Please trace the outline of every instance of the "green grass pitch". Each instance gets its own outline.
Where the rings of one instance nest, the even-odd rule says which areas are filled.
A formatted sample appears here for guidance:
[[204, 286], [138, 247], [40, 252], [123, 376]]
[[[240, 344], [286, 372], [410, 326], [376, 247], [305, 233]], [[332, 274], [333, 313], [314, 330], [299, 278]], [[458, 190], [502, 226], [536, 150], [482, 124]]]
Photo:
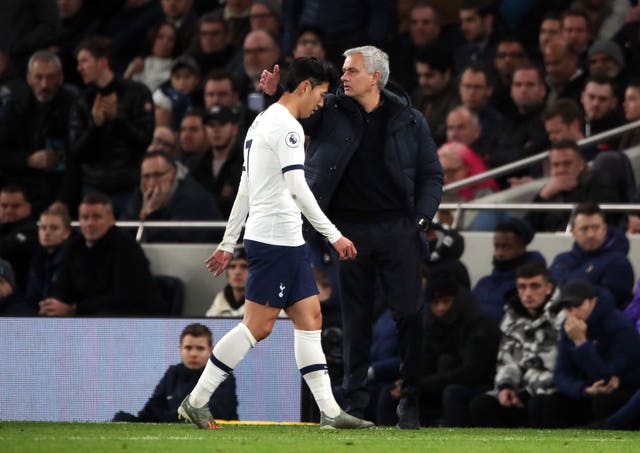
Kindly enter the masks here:
[[17, 422], [0, 422], [0, 452], [66, 452], [190, 452], [320, 452], [325, 453], [348, 452], [382, 452], [386, 453], [439, 452], [534, 452], [538, 453], [561, 452], [640, 452], [640, 432], [589, 431], [585, 430], [464, 429], [427, 428], [416, 431], [399, 431], [392, 428], [382, 427], [361, 431], [320, 431], [317, 426], [227, 424], [223, 430], [199, 430], [187, 424], [73, 423]]

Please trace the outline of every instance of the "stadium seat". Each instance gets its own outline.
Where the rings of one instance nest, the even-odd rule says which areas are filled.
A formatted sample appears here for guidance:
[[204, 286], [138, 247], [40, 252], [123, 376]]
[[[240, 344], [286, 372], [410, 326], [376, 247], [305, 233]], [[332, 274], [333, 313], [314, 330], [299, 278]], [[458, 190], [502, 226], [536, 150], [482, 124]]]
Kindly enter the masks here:
[[168, 310], [166, 314], [172, 316], [182, 316], [184, 300], [184, 286], [182, 280], [174, 276], [162, 275], [154, 275], [154, 280], [161, 293], [162, 296], [168, 305]]

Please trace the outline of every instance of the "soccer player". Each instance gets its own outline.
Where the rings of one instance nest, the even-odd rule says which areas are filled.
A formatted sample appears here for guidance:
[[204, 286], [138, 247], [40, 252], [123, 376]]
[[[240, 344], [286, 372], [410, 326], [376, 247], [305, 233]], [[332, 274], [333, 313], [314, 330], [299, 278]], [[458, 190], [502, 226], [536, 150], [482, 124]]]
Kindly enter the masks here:
[[246, 218], [244, 244], [249, 263], [249, 273], [245, 289], [245, 312], [243, 321], [225, 335], [216, 345], [197, 385], [178, 410], [179, 415], [203, 429], [214, 429], [217, 425], [207, 406], [210, 396], [257, 342], [269, 336], [280, 310], [284, 309], [294, 325], [294, 345], [296, 362], [321, 411], [320, 429], [356, 429], [372, 427], [373, 423], [349, 415], [340, 408], [333, 396], [325, 358], [321, 345], [321, 312], [317, 288], [304, 246], [301, 211], [317, 231], [329, 240], [342, 259], [355, 258], [356, 250], [352, 242], [341, 234], [320, 209], [304, 178], [304, 133], [298, 119], [306, 118], [323, 105], [323, 96], [327, 91], [333, 75], [328, 66], [314, 58], [302, 57], [294, 61], [285, 83], [285, 91], [280, 100], [258, 116], [249, 129], [244, 143], [244, 165], [239, 188], [222, 241], [216, 250], [205, 262], [207, 269], [217, 277], [228, 267], [243, 222]]

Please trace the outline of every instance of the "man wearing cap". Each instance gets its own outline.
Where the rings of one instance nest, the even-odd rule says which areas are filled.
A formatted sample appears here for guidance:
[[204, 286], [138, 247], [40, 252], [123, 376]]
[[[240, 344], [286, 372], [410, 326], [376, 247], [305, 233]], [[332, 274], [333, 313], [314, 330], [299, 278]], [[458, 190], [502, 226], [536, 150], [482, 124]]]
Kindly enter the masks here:
[[215, 197], [224, 218], [228, 218], [239, 184], [242, 171], [243, 157], [242, 148], [237, 139], [239, 126], [237, 111], [224, 106], [217, 105], [210, 108], [205, 117], [208, 140], [211, 146], [208, 150], [194, 157], [189, 163], [189, 168], [195, 179]]
[[230, 262], [225, 272], [226, 273], [227, 283], [222, 291], [218, 292], [215, 296], [211, 305], [206, 313], [206, 317], [241, 317], [244, 315], [245, 291], [245, 285], [248, 275], [248, 261], [244, 247], [240, 245], [235, 248]]
[[575, 210], [571, 230], [573, 236], [575, 240], [571, 250], [557, 255], [550, 266], [550, 272], [556, 284], [562, 284], [573, 279], [579, 278], [584, 279], [595, 285], [605, 288], [612, 294], [616, 305], [620, 308], [625, 307], [631, 299], [634, 277], [633, 268], [627, 256], [629, 249], [629, 241], [624, 232], [615, 227], [607, 225], [604, 214], [597, 204], [590, 202], [578, 204]]
[[588, 51], [587, 56], [588, 67], [590, 75], [605, 76], [614, 80], [616, 86], [618, 99], [624, 98], [624, 90], [627, 85], [629, 77], [625, 65], [625, 61], [623, 53], [620, 47], [615, 41], [606, 40], [604, 41], [599, 41], [591, 45]]
[[11, 264], [0, 257], [0, 316], [33, 316], [37, 315], [36, 310], [24, 301], [19, 293], [16, 293], [16, 289], [15, 276]]
[[[144, 155], [140, 169], [140, 186], [131, 196], [129, 204], [123, 218], [130, 220], [198, 221], [219, 220], [222, 216], [212, 195], [193, 178], [185, 166], [173, 160], [161, 152], [149, 152]], [[145, 230], [145, 242], [213, 242], [218, 238], [208, 229], [168, 229], [161, 228]]]
[[486, 312], [499, 324], [503, 316], [505, 304], [515, 291], [516, 287], [516, 269], [527, 262], [546, 263], [545, 258], [537, 251], [527, 251], [527, 246], [533, 239], [535, 232], [527, 221], [514, 217], [509, 217], [500, 222], [494, 230], [494, 244], [493, 267], [491, 274], [483, 277], [479, 280], [473, 289], [472, 294]]
[[497, 364], [493, 390], [474, 398], [469, 405], [471, 426], [514, 427], [520, 426], [551, 427], [563, 416], [541, 411], [541, 404], [548, 400], [554, 401], [553, 368], [556, 359], [558, 327], [555, 313], [551, 311], [551, 297], [555, 288], [543, 263], [528, 263], [518, 268], [516, 280], [517, 294], [509, 300], [505, 308], [505, 315], [500, 325], [501, 336], [497, 359]]
[[640, 385], [640, 337], [632, 323], [623, 313], [616, 309], [611, 300], [588, 281], [581, 279], [574, 279], [567, 282], [561, 289], [557, 304], [566, 313], [566, 321], [561, 325], [557, 359], [554, 371], [554, 381], [559, 393], [567, 398], [563, 405], [573, 416], [567, 418], [567, 423], [581, 424], [603, 419], [612, 414], [630, 398]]

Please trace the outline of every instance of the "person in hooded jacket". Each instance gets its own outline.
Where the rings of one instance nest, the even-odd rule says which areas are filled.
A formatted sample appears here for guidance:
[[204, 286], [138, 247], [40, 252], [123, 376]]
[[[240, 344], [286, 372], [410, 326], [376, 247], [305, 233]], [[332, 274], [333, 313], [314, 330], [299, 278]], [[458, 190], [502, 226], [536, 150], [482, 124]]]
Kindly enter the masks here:
[[430, 276], [435, 273], [446, 273], [454, 279], [459, 287], [471, 289], [470, 277], [467, 268], [460, 258], [464, 252], [465, 244], [464, 237], [456, 230], [444, 223], [434, 222], [429, 227], [427, 234], [427, 238], [430, 252], [428, 257], [423, 264], [423, 287], [426, 287]]
[[566, 423], [582, 424], [604, 419], [613, 414], [631, 399], [640, 386], [640, 337], [633, 324], [596, 286], [584, 279], [571, 279], [563, 286], [556, 306], [564, 309], [567, 318], [561, 326], [558, 347], [558, 354], [553, 377], [559, 393], [567, 398], [563, 405], [572, 415]]
[[629, 249], [629, 241], [624, 232], [614, 227], [607, 225], [604, 214], [598, 205], [592, 202], [586, 202], [578, 205], [575, 210], [571, 231], [575, 240], [571, 250], [557, 255], [550, 266], [550, 273], [555, 282], [560, 285], [570, 280], [578, 278], [584, 279], [595, 285], [606, 288], [613, 295], [617, 308], [624, 308], [631, 300], [634, 277], [633, 267], [627, 256]]
[[494, 230], [494, 245], [493, 268], [491, 274], [483, 277], [478, 281], [472, 291], [474, 297], [485, 311], [499, 324], [504, 314], [505, 303], [516, 293], [516, 271], [518, 267], [528, 262], [538, 262], [546, 265], [545, 258], [537, 251], [527, 251], [527, 247], [534, 238], [535, 232], [526, 220], [513, 217], [508, 217], [499, 223]]

